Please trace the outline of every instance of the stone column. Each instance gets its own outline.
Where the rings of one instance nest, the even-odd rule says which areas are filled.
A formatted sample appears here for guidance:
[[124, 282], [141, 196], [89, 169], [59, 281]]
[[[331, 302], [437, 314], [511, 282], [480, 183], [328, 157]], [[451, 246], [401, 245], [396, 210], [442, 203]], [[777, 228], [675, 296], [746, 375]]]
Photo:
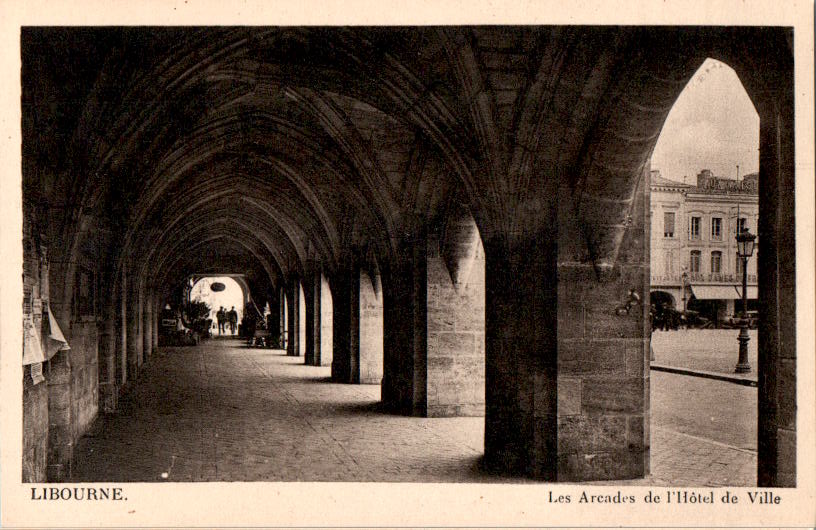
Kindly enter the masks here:
[[[649, 245], [650, 241], [648, 163], [636, 183], [630, 218], [618, 246], [614, 266], [601, 266], [589, 260], [574, 261], [575, 254], [559, 250], [557, 308], [558, 353], [557, 378], [557, 481], [613, 480], [643, 477], [649, 472], [649, 370], [650, 342], [649, 307], [650, 262]], [[609, 218], [608, 224], [591, 228], [596, 241], [613, 241], [606, 235], [614, 220]], [[608, 249], [596, 247], [595, 252], [608, 254]], [[562, 208], [562, 221], [570, 215]], [[589, 205], [593, 199], [585, 197], [584, 202]]]
[[315, 366], [320, 366], [321, 354], [321, 289], [322, 285], [321, 280], [322, 275], [320, 271], [315, 269], [313, 264], [313, 267], [308, 274], [304, 284], [305, 286], [306, 311], [305, 315], [306, 325], [305, 364]]
[[384, 358], [382, 388], [382, 401], [387, 408], [401, 414], [425, 416], [426, 371], [425, 364], [426, 339], [424, 327], [417, 324], [424, 322], [426, 306], [425, 297], [425, 264], [424, 253], [420, 251], [424, 246], [411, 241], [403, 243], [400, 254], [404, 259], [387, 264], [383, 277]]
[[281, 343], [281, 332], [280, 325], [281, 317], [280, 308], [281, 304], [279, 291], [275, 290], [272, 297], [269, 301], [270, 314], [268, 315], [267, 320], [268, 331], [273, 342], [279, 344]]
[[320, 317], [321, 334], [320, 353], [320, 366], [331, 366], [333, 361], [333, 332], [334, 326], [333, 305], [333, 296], [329, 282], [325, 275], [321, 274], [320, 279], [321, 286], [320, 290], [321, 294]]
[[782, 91], [778, 97], [791, 105], [760, 109], [760, 149], [758, 249], [756, 253], [759, 299], [762, 309], [760, 314], [758, 336], [759, 345], [758, 372], [758, 487], [796, 487], [796, 289], [794, 215], [795, 209], [794, 120], [792, 114], [792, 93]]
[[138, 374], [138, 369], [141, 364], [141, 337], [139, 332], [141, 317], [139, 307], [139, 294], [133, 278], [129, 276], [128, 280], [127, 307], [127, 351], [128, 373], [128, 380], [134, 380]]
[[143, 346], [145, 359], [149, 359], [153, 351], [153, 309], [154, 305], [151, 291], [147, 289], [144, 305]]
[[49, 482], [64, 482], [70, 479], [74, 444], [74, 409], [72, 397], [72, 373], [71, 350], [64, 350], [56, 353], [49, 362], [49, 370], [47, 382], [48, 388], [48, 418], [49, 426], [48, 435], [47, 478]]
[[[485, 397], [485, 270], [484, 253], [474, 221], [468, 214], [445, 229], [447, 243], [439, 240], [440, 229], [410, 243], [403, 254], [411, 259], [390, 268], [383, 282], [383, 399], [387, 406], [404, 413], [423, 416], [439, 416], [484, 415]], [[358, 275], [355, 295], [359, 322], [357, 330], [358, 357], [358, 374], [364, 360], [370, 366], [378, 346], [378, 322], [370, 320], [376, 317], [379, 309], [372, 283]], [[360, 305], [364, 299], [373, 306], [373, 315], [360, 316]], [[458, 230], [460, 221], [468, 227], [464, 234]], [[363, 343], [366, 353], [363, 358]]]
[[110, 300], [105, 312], [99, 344], [99, 398], [100, 408], [107, 413], [115, 412], [117, 408], [118, 387], [116, 376], [116, 350], [117, 340], [116, 317], [117, 308], [114, 300]]
[[555, 314], [556, 288], [555, 246], [552, 237], [542, 237], [494, 239], [485, 242], [486, 263], [485, 268], [485, 339], [486, 357], [485, 380], [485, 462], [489, 468], [505, 472], [532, 475], [548, 480], [555, 480], [556, 456], [556, 322]]
[[297, 306], [298, 310], [298, 355], [304, 355], [307, 337], [306, 314], [306, 303], [303, 285], [300, 281], [297, 288], [298, 304]]
[[356, 376], [357, 382], [368, 385], [378, 385], [382, 383], [383, 371], [383, 303], [382, 284], [379, 271], [369, 272], [361, 270], [359, 288], [359, 319], [360, 336], [357, 359], [357, 371]]
[[381, 384], [383, 375], [383, 301], [381, 280], [379, 272], [366, 272], [360, 269], [359, 274], [357, 309], [359, 326], [359, 338], [356, 348], [352, 348], [352, 378], [353, 382], [364, 384]]
[[426, 243], [425, 275], [427, 308], [424, 322], [418, 323], [425, 329], [427, 345], [426, 358], [427, 416], [484, 416], [485, 386], [485, 290], [484, 277], [485, 269], [484, 252], [475, 222], [464, 207], [450, 207], [442, 241], [439, 232], [430, 234]]
[[357, 333], [358, 322], [354, 315], [356, 303], [354, 299], [355, 291], [353, 274], [347, 269], [334, 274], [331, 280], [333, 296], [333, 318], [332, 339], [333, 343], [332, 378], [336, 382], [352, 383], [352, 352], [354, 337]]
[[137, 357], [137, 361], [140, 368], [143, 365], [145, 360], [145, 319], [144, 315], [145, 311], [145, 290], [140, 281], [134, 282], [137, 290], [135, 300], [137, 303], [136, 313], [137, 323], [137, 335], [136, 339]]
[[279, 290], [280, 311], [279, 309], [280, 319], [280, 335], [281, 339], [280, 344], [281, 349], [288, 350], [288, 325], [287, 321], [288, 317], [288, 307], [286, 291], [285, 287], [281, 287]]
[[152, 344], [154, 351], [158, 346], [158, 342], [159, 316], [161, 312], [161, 303], [154, 298], [153, 302], [152, 321], [152, 334], [151, 338]]
[[287, 322], [288, 330], [287, 355], [292, 356], [299, 356], [300, 352], [299, 337], [299, 318], [300, 314], [299, 305], [299, 279], [293, 278], [287, 286], [286, 290], [287, 296], [287, 311], [288, 315]]
[[128, 314], [129, 312], [127, 307], [128, 297], [128, 278], [126, 273], [123, 269], [121, 276], [120, 283], [120, 295], [118, 301], [118, 320], [119, 332], [116, 352], [119, 359], [120, 373], [121, 377], [119, 382], [122, 387], [128, 382]]

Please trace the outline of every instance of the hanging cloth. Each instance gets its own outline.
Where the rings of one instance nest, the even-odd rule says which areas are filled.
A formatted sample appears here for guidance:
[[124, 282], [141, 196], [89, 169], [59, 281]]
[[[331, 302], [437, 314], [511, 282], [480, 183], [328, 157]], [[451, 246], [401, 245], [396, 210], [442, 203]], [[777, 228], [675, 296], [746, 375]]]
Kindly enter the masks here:
[[51, 359], [58, 351], [70, 350], [70, 347], [61, 330], [49, 306], [48, 309], [48, 315], [49, 331], [46, 340], [46, 351], [47, 359]]

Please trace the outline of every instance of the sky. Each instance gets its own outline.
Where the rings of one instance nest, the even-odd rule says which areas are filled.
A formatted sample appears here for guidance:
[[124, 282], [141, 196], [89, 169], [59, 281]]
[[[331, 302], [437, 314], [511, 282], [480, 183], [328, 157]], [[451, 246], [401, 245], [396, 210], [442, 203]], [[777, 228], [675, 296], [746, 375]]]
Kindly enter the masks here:
[[708, 58], [693, 76], [681, 94], [670, 112], [654, 150], [651, 165], [652, 170], [660, 170], [662, 177], [682, 182], [685, 175], [689, 184], [696, 184], [696, 175], [702, 169], [711, 169], [716, 176], [736, 178], [738, 164], [740, 178], [746, 174], [758, 171], [759, 161], [759, 118], [748, 96], [734, 71], [724, 63]]

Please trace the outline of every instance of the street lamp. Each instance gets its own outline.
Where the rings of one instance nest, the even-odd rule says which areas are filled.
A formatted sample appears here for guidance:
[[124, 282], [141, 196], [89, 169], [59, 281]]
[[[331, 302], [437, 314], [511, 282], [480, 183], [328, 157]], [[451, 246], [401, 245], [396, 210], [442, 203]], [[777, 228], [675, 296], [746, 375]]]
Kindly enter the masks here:
[[687, 308], [687, 292], [686, 292], [688, 281], [688, 274], [685, 270], [681, 275], [682, 287], [683, 311], [685, 315]]
[[751, 367], [748, 360], [748, 344], [749, 340], [747, 310], [747, 265], [748, 259], [752, 256], [754, 249], [756, 236], [750, 233], [747, 228], [743, 228], [742, 232], [736, 235], [738, 257], [742, 259], [743, 268], [742, 289], [742, 314], [740, 332], [738, 337], [739, 347], [739, 355], [738, 362], [735, 368], [735, 373], [746, 373], [751, 371]]

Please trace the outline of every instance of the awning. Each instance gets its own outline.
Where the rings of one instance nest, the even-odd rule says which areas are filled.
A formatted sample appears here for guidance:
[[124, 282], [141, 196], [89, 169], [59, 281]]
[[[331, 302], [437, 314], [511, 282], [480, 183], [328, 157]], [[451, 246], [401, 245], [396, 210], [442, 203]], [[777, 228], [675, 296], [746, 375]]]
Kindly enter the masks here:
[[[730, 299], [742, 299], [742, 287], [731, 285], [692, 285], [691, 288], [695, 298], [702, 300], [719, 299], [727, 300]], [[748, 286], [747, 299], [757, 299], [757, 286]]]

